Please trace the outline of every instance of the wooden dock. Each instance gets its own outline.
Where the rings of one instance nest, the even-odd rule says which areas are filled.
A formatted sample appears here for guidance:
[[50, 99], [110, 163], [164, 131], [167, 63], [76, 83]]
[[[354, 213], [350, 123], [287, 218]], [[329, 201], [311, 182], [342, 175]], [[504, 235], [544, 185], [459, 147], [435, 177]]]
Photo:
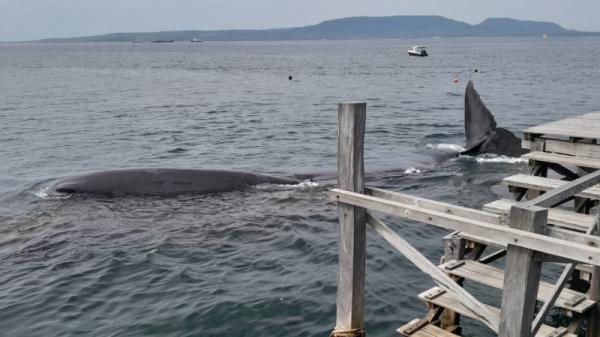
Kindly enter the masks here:
[[[424, 273], [433, 279], [437, 286], [416, 296], [424, 302], [426, 311], [422, 318], [403, 319], [406, 323], [397, 329], [399, 335], [417, 337], [452, 337], [462, 335], [461, 317], [479, 320], [500, 337], [576, 337], [575, 332], [583, 326], [587, 337], [600, 337], [600, 234], [599, 230], [600, 174], [600, 112], [565, 119], [533, 127], [524, 131], [522, 146], [531, 151], [523, 156], [529, 162], [529, 174], [519, 174], [504, 178], [502, 182], [513, 195], [513, 200], [501, 199], [485, 205], [479, 210], [366, 186], [364, 179], [364, 138], [366, 115], [366, 103], [343, 103], [338, 106], [339, 127], [338, 138], [338, 187], [329, 191], [330, 198], [338, 203], [340, 231], [336, 325], [331, 337], [350, 337], [365, 336], [364, 296], [366, 230], [367, 224]], [[444, 252], [441, 265], [434, 264], [377, 217], [378, 212], [451, 230], [451, 234], [443, 238]], [[502, 290], [501, 308], [485, 305], [462, 287], [467, 281]], [[558, 264], [564, 271], [552, 284], [540, 279], [542, 263]], [[570, 319], [567, 326], [550, 326], [545, 324], [545, 319], [551, 308], [557, 308]], [[489, 264], [504, 259], [503, 269]]]

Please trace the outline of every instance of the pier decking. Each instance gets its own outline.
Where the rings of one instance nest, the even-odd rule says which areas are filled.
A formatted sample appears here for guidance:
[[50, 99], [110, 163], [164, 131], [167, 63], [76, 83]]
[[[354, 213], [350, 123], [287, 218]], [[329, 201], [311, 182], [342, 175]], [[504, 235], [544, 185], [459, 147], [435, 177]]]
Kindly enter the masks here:
[[[335, 337], [365, 336], [364, 307], [365, 246], [367, 224], [423, 272], [431, 277], [438, 286], [417, 295], [425, 304], [427, 311], [421, 319], [400, 318], [406, 322], [396, 331], [403, 336], [428, 337], [449, 337], [462, 335], [461, 316], [480, 321], [500, 337], [574, 337], [581, 324], [585, 325], [588, 337], [600, 337], [600, 247], [598, 205], [600, 198], [600, 149], [600, 111], [536, 126], [524, 131], [523, 147], [531, 151], [523, 156], [529, 162], [529, 175], [519, 174], [501, 180], [513, 195], [513, 200], [503, 199], [488, 203], [478, 210], [366, 186], [364, 180], [364, 132], [366, 117], [366, 103], [345, 103], [339, 105], [338, 162], [338, 187], [328, 193], [338, 204], [340, 223], [338, 284], [336, 326], [331, 335]], [[377, 212], [453, 230], [451, 234], [443, 238], [444, 254], [440, 266], [434, 264], [378, 218]], [[462, 287], [467, 281], [502, 290], [501, 308], [493, 307], [482, 303]], [[542, 282], [540, 278], [542, 263], [557, 263], [564, 271], [554, 283]], [[550, 308], [558, 308], [570, 318], [567, 326], [555, 327], [543, 324]], [[504, 258], [504, 268], [489, 264]], [[549, 178], [549, 170], [555, 173]]]

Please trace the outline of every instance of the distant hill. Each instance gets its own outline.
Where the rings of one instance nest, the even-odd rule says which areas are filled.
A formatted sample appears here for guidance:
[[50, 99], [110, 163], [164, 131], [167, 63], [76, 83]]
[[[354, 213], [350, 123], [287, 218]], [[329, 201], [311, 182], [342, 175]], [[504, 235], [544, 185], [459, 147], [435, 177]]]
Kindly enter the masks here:
[[439, 36], [444, 37], [518, 36], [527, 36], [540, 35], [544, 33], [554, 36], [599, 35], [600, 33], [584, 32], [566, 29], [554, 23], [518, 20], [507, 18], [490, 18], [476, 25], [472, 25], [440, 16], [388, 16], [386, 17], [353, 17], [330, 20], [314, 25], [292, 28], [267, 29], [259, 30], [225, 30], [205, 31], [199, 30], [123, 33], [117, 33], [93, 36], [70, 38], [56, 38], [39, 40], [43, 42], [129, 42], [135, 40], [149, 41], [156, 40], [167, 40], [186, 41], [195, 38], [206, 41], [254, 41], [289, 40], [315, 40], [326, 39], [337, 40], [360, 39], [411, 38], [419, 38]]

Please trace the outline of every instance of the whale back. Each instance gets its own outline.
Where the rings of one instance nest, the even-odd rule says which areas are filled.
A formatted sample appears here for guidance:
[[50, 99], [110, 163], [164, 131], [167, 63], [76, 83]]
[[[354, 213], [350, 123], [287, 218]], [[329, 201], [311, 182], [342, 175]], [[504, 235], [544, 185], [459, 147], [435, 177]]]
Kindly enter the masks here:
[[133, 169], [129, 170], [118, 170], [97, 172], [61, 179], [52, 185], [51, 190], [58, 193], [103, 195], [107, 196], [124, 195], [146, 195], [169, 196], [192, 193], [206, 194], [241, 189], [251, 186], [264, 183], [285, 184], [294, 184], [299, 182], [291, 179], [272, 177], [249, 172], [237, 171], [211, 170], [169, 169]]

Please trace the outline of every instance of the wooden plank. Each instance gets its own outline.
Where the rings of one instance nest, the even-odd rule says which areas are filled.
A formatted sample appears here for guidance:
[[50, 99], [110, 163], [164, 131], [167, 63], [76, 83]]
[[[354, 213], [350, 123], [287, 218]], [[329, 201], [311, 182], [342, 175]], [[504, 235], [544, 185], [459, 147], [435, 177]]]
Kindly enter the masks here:
[[595, 113], [568, 118], [539, 125], [529, 128], [524, 131], [526, 133], [555, 135], [562, 136], [596, 139], [600, 139], [600, 121]]
[[502, 224], [505, 223], [502, 217], [497, 214], [478, 210], [423, 198], [397, 192], [388, 191], [383, 189], [372, 187], [366, 187], [366, 194], [372, 196], [418, 207], [430, 210], [454, 215], [482, 221], [492, 223]]
[[[565, 140], [555, 139], [543, 137], [540, 137], [535, 139], [544, 143], [544, 152], [548, 152], [574, 156], [592, 158], [600, 160], [600, 146], [596, 144], [573, 142]], [[531, 141], [523, 140], [522, 143], [522, 148], [531, 149]]]
[[[477, 242], [492, 247], [499, 248], [506, 248], [506, 245], [492, 239], [473, 235], [465, 232], [460, 232], [458, 235], [468, 241]], [[547, 236], [562, 240], [573, 241], [573, 231], [561, 228], [560, 227], [548, 226], [544, 234]], [[548, 253], [540, 253], [537, 258], [545, 262], [550, 262], [566, 264], [567, 263], [573, 262], [573, 260], [565, 257], [561, 257]], [[580, 237], [575, 238], [575, 242], [593, 246], [596, 244], [593, 236], [582, 233]], [[591, 266], [587, 264], [583, 265], [578, 263], [575, 269], [590, 274]], [[591, 242], [586, 240], [591, 239]]]
[[459, 336], [441, 328], [431, 324], [427, 324], [425, 325], [415, 332], [411, 334], [407, 334], [405, 330], [417, 323], [421, 320], [417, 318], [406, 324], [398, 328], [396, 331], [403, 336], [420, 337], [459, 337]]
[[[504, 279], [504, 270], [475, 261], [464, 260], [465, 264], [457, 268], [450, 270], [445, 269], [446, 263], [438, 267], [443, 270], [448, 274], [457, 276], [497, 289], [503, 289]], [[577, 296], [585, 295], [586, 294], [569, 289], [563, 289], [559, 294], [555, 302], [555, 306], [569, 310], [578, 313], [584, 313], [594, 306], [595, 302], [587, 299], [574, 306], [567, 306], [566, 302]], [[554, 285], [546, 282], [540, 282], [539, 289], [537, 295], [538, 300], [546, 302], [552, 295]]]
[[524, 204], [545, 207], [551, 207], [556, 205], [582, 191], [599, 183], [600, 181], [600, 170], [581, 177], [575, 180], [569, 182], [556, 189], [551, 190], [540, 196], [534, 199], [526, 201]]
[[459, 299], [465, 308], [470, 311], [472, 316], [477, 317], [477, 319], [485, 324], [494, 331], [497, 331], [498, 325], [498, 317], [491, 312], [487, 307], [476, 299], [468, 292], [458, 284], [454, 280], [441, 270], [405, 240], [394, 232], [385, 224], [368, 212], [367, 217], [367, 221], [369, 225], [389, 243], [395, 248], [418, 268], [429, 276], [443, 288], [454, 293], [454, 296]]
[[328, 192], [329, 197], [335, 201], [349, 204], [433, 225], [451, 230], [464, 232], [470, 235], [494, 242], [500, 246], [505, 246], [509, 243], [548, 254], [563, 257], [575, 261], [596, 265], [600, 265], [600, 238], [575, 232], [562, 234], [563, 240], [555, 238], [498, 225], [428, 210], [397, 202], [337, 189], [333, 189]]
[[526, 159], [559, 164], [577, 166], [589, 168], [600, 169], [600, 160], [589, 158], [571, 156], [559, 154], [542, 152], [531, 152], [526, 154], [521, 157]]
[[[337, 294], [336, 326], [331, 336], [342, 336], [346, 337], [355, 336], [364, 336], [364, 295], [366, 232], [366, 209], [353, 205], [338, 203], [339, 222]], [[338, 185], [340, 189], [361, 193], [364, 193], [364, 133], [366, 118], [366, 103], [343, 103], [338, 105], [338, 120], [339, 124], [338, 137]]]
[[[529, 189], [532, 189], [546, 192], [547, 191], [558, 188], [568, 183], [567, 181], [541, 177], [532, 176], [524, 174], [518, 174], [505, 178], [501, 181], [505, 185]], [[596, 200], [600, 200], [600, 185], [595, 185], [576, 194], [574, 196]]]
[[[474, 319], [478, 318], [471, 316], [470, 311], [465, 308], [460, 301], [455, 298], [451, 292], [446, 292], [434, 298], [430, 299], [427, 298], [427, 294], [434, 291], [439, 287], [435, 287], [417, 295], [422, 301], [458, 312], [462, 315]], [[552, 332], [555, 328], [545, 325], [544, 324], [536, 336], [537, 337], [545, 337]], [[496, 315], [500, 316], [500, 309], [488, 305], [489, 310]], [[564, 336], [571, 337], [578, 337], [574, 334], [568, 334]]]
[[505, 256], [506, 256], [506, 250], [504, 249], [500, 249], [479, 259], [478, 262], [483, 264], [487, 264], [497, 260]]
[[[562, 209], [549, 208], [548, 213], [548, 223], [558, 227], [562, 227], [580, 232], [585, 232], [587, 229], [596, 224], [596, 218], [587, 214], [577, 213]], [[487, 211], [505, 215], [509, 213], [511, 207], [514, 205], [521, 204], [517, 201], [508, 199], [500, 199], [484, 205], [482, 208]]]
[[[528, 337], [532, 336], [532, 319], [535, 312], [536, 300], [540, 283], [542, 262], [535, 259], [536, 251], [511, 244], [507, 245], [506, 268], [503, 286], [502, 302], [498, 337], [509, 337], [513, 336]], [[509, 227], [534, 233], [542, 233], [547, 223], [548, 210], [539, 206], [518, 204], [511, 207], [509, 219]]]

